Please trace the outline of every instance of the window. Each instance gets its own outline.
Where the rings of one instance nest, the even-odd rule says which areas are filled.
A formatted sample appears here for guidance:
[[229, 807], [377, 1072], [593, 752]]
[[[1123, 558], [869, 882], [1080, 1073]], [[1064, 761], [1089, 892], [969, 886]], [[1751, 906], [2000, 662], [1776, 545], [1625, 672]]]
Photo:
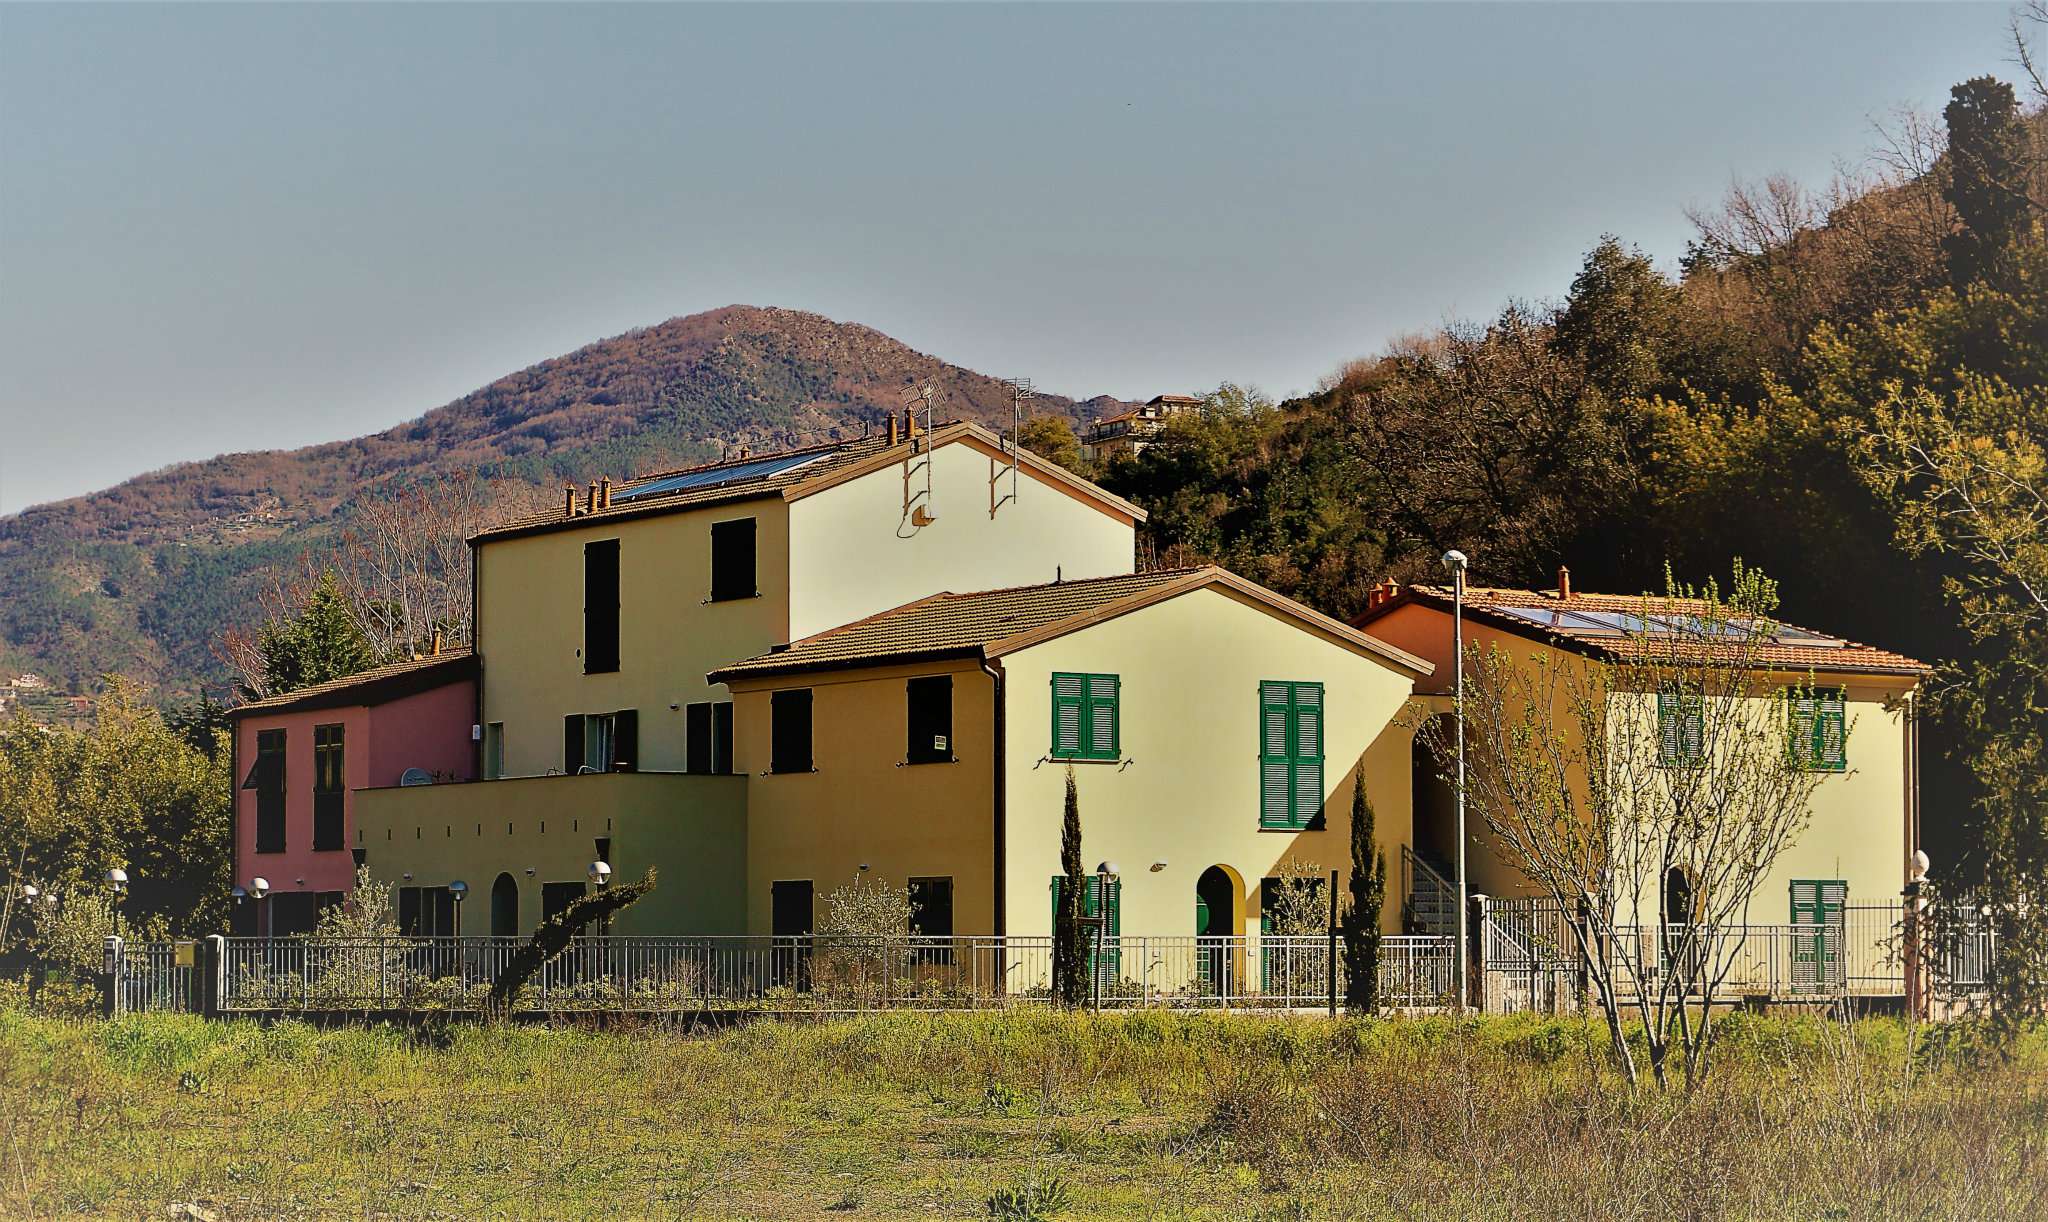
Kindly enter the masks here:
[[953, 879], [949, 877], [912, 877], [908, 883], [908, 896], [911, 906], [909, 931], [912, 935], [930, 937], [953, 937]]
[[543, 882], [541, 890], [542, 909], [541, 920], [546, 921], [565, 911], [586, 893], [586, 884], [581, 881], [568, 882]]
[[620, 542], [616, 539], [589, 542], [584, 548], [584, 674], [617, 672], [620, 666]]
[[286, 730], [259, 730], [257, 737], [257, 758], [243, 787], [256, 791], [255, 851], [259, 853], [283, 852], [286, 848], [285, 793]]
[[711, 524], [711, 601], [722, 601], [755, 597], [757, 593], [756, 550], [756, 521], [752, 517]]
[[1659, 765], [1670, 767], [1687, 767], [1701, 765], [1705, 760], [1704, 740], [1704, 704], [1703, 697], [1663, 691], [1658, 696]]
[[485, 780], [501, 779], [504, 772], [504, 723], [490, 723], [485, 728], [483, 759], [483, 771]]
[[1054, 759], [1115, 760], [1120, 757], [1119, 701], [1120, 678], [1113, 674], [1055, 673], [1052, 678], [1052, 755]]
[[1320, 825], [1324, 797], [1323, 786], [1323, 685], [1315, 682], [1263, 681], [1260, 686], [1260, 828], [1301, 830]]
[[910, 764], [953, 762], [952, 723], [952, 677], [943, 675], [910, 679], [906, 683], [908, 740], [906, 760]]
[[456, 935], [455, 904], [452, 892], [445, 886], [435, 887], [400, 887], [399, 892], [399, 934], [408, 937], [444, 937]]
[[344, 814], [345, 792], [344, 727], [339, 724], [314, 726], [313, 847], [315, 851], [339, 850], [344, 847]]
[[771, 696], [771, 754], [770, 771], [776, 773], [813, 772], [812, 692], [809, 688], [773, 692]]
[[637, 767], [637, 710], [623, 710], [612, 713], [569, 715], [564, 718], [564, 773], [632, 771]]
[[1845, 693], [1839, 689], [1795, 689], [1787, 691], [1791, 753], [1797, 766], [1810, 771], [1846, 772], [1846, 724]]
[[689, 773], [726, 775], [732, 773], [732, 704], [728, 702], [694, 702], [686, 708], [685, 770]]

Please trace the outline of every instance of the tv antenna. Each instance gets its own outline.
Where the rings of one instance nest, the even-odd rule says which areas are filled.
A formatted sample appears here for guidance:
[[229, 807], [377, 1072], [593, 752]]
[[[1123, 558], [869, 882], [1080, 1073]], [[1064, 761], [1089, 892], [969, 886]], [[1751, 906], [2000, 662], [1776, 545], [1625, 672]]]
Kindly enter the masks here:
[[[910, 417], [909, 439], [912, 457], [922, 453], [921, 463], [906, 459], [904, 473], [904, 514], [914, 533], [937, 520], [932, 508], [932, 453], [930, 440], [935, 404], [941, 392], [928, 380], [913, 391], [906, 401], [906, 416]], [[915, 421], [916, 404], [921, 403], [924, 416], [922, 428], [923, 446], [919, 446], [919, 431]], [[921, 469], [923, 477], [922, 490], [913, 490], [913, 481]]]
[[[1013, 423], [1007, 439], [1008, 463], [1000, 468], [991, 460], [989, 516], [994, 517], [1002, 504], [1016, 502], [1018, 498], [1018, 467], [1020, 461], [1018, 451], [1021, 444], [1021, 427], [1024, 414], [1024, 403], [1035, 396], [1032, 380], [1028, 378], [1013, 378], [1004, 380], [1013, 395]], [[1009, 475], [1010, 485], [1007, 493], [998, 498], [997, 489], [1004, 474]]]

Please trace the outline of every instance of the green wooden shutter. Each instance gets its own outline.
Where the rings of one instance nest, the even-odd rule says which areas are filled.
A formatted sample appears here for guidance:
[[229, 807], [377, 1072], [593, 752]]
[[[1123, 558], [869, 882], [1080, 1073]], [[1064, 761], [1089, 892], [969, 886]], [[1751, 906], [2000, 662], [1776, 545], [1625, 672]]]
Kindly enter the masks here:
[[1324, 741], [1323, 726], [1323, 689], [1320, 683], [1298, 683], [1293, 685], [1294, 743], [1292, 754], [1292, 819], [1294, 827], [1308, 827], [1321, 816], [1324, 794], [1323, 785]]
[[1843, 880], [1793, 880], [1789, 883], [1791, 922], [1797, 929], [1792, 937], [1791, 980], [1796, 990], [1823, 990], [1840, 983], [1842, 966], [1843, 924], [1848, 884]]
[[1283, 682], [1265, 681], [1260, 684], [1260, 710], [1259, 715], [1261, 792], [1260, 807], [1260, 826], [1270, 828], [1286, 828], [1290, 826], [1292, 761], [1289, 749], [1290, 685]]
[[1697, 764], [1704, 760], [1704, 704], [1700, 697], [1673, 692], [1660, 692], [1657, 699], [1659, 746], [1659, 763], [1666, 766], [1681, 766]]
[[1083, 742], [1083, 723], [1086, 706], [1086, 684], [1083, 676], [1074, 674], [1055, 674], [1052, 679], [1052, 753], [1055, 758], [1072, 758], [1080, 756]]
[[1816, 768], [1831, 771], [1846, 771], [1846, 713], [1844, 692], [1837, 690], [1820, 695], [1817, 701], [1814, 731]]
[[1086, 741], [1087, 752], [1091, 758], [1116, 759], [1120, 754], [1118, 704], [1120, 676], [1099, 674], [1087, 676], [1087, 707], [1088, 737]]

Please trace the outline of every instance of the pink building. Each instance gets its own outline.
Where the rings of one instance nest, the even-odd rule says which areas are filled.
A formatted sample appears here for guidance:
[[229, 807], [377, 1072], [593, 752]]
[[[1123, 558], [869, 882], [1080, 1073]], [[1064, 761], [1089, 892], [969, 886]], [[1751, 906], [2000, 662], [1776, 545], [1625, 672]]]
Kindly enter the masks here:
[[358, 858], [351, 792], [421, 780], [467, 781], [475, 778], [476, 661], [467, 649], [393, 664], [233, 709], [234, 776], [241, 777], [234, 806], [235, 887], [249, 891], [258, 877], [269, 884], [265, 900], [240, 899], [233, 919], [237, 934], [310, 932], [323, 905], [340, 901], [352, 885]]

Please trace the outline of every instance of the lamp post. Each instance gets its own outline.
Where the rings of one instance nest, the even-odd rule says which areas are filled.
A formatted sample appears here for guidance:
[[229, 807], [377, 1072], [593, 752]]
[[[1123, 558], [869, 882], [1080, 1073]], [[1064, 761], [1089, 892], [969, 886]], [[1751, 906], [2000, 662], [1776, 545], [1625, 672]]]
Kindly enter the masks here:
[[[601, 893], [608, 887], [612, 871], [608, 863], [602, 859], [592, 860], [587, 869], [587, 876], [592, 885]], [[608, 916], [599, 916], [599, 937], [608, 936]]]
[[257, 932], [264, 940], [264, 947], [267, 956], [271, 935], [271, 931], [266, 900], [271, 888], [267, 878], [259, 876], [251, 879], [247, 893], [257, 902], [256, 913]]
[[1455, 977], [1458, 1009], [1462, 1011], [1468, 1002], [1468, 904], [1466, 805], [1465, 678], [1463, 648], [1462, 615], [1468, 559], [1460, 550], [1452, 549], [1443, 554], [1442, 561], [1453, 582], [1454, 604], [1454, 689], [1456, 752], [1455, 808], [1456, 812], [1456, 866], [1458, 901]]
[[454, 910], [452, 935], [458, 938], [461, 936], [461, 917], [462, 905], [467, 895], [468, 885], [463, 880], [453, 880], [448, 885], [448, 890], [451, 896]]
[[1095, 938], [1095, 951], [1091, 965], [1093, 1007], [1098, 1013], [1101, 1009], [1102, 975], [1105, 969], [1104, 945], [1111, 901], [1111, 889], [1119, 873], [1116, 863], [1104, 860], [1097, 866], [1098, 900], [1094, 922]]
[[118, 866], [108, 870], [106, 879], [111, 895], [111, 905], [114, 922], [114, 931], [117, 937], [122, 934], [120, 904], [128, 889], [129, 877], [126, 871]]

